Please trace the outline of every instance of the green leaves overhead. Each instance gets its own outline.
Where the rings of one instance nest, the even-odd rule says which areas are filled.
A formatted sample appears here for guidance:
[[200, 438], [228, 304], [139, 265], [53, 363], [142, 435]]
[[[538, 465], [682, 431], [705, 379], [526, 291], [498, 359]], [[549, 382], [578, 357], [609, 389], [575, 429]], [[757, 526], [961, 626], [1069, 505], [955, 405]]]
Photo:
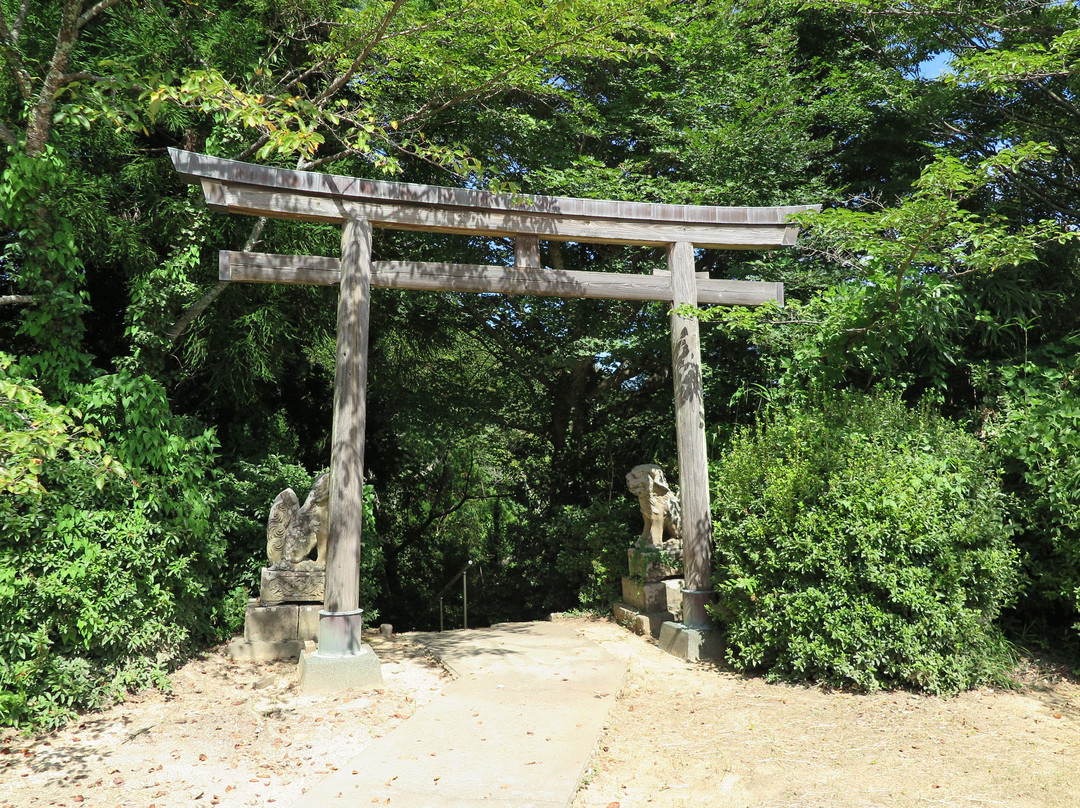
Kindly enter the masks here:
[[479, 4], [473, 0], [456, 0], [436, 5], [391, 0], [351, 6], [335, 4], [308, 10], [268, 36], [266, 54], [242, 76], [228, 76], [217, 70], [197, 70], [149, 89], [146, 96], [152, 117], [165, 114], [165, 103], [204, 114], [218, 114], [254, 141], [240, 151], [244, 157], [298, 156], [300, 167], [312, 167], [349, 157], [360, 158], [384, 173], [400, 173], [404, 157], [417, 157], [460, 174], [478, 173], [482, 167], [453, 141], [431, 135], [426, 126], [459, 106], [486, 103], [509, 92], [556, 101], [567, 96], [560, 68], [570, 59], [621, 61], [639, 50], [636, 33], [648, 26], [649, 2], [578, 0], [556, 3], [510, 0]]
[[798, 221], [809, 229], [810, 246], [842, 264], [855, 279], [879, 281], [885, 276], [893, 276], [897, 296], [906, 281], [917, 284], [927, 272], [949, 279], [972, 273], [985, 272], [1035, 259], [1040, 248], [1051, 242], [1062, 243], [1078, 234], [1063, 230], [1058, 222], [1048, 219], [1018, 225], [994, 210], [993, 197], [1003, 177], [1017, 174], [1024, 166], [1049, 158], [1053, 152], [1047, 144], [1028, 144], [1004, 150], [972, 166], [950, 156], [941, 156], [924, 170], [911, 191], [894, 205], [870, 211], [863, 208], [876, 206], [873, 200], [858, 200], [853, 207], [836, 207], [817, 214], [802, 214]]
[[1051, 219], [1018, 224], [996, 210], [996, 196], [1003, 181], [1027, 165], [1051, 156], [1046, 144], [1029, 144], [1003, 151], [974, 165], [943, 155], [925, 169], [911, 192], [890, 206], [878, 206], [872, 200], [799, 217], [808, 230], [805, 240], [808, 249], [843, 267], [846, 284], [829, 290], [808, 308], [808, 316], [822, 318], [821, 330], [798, 349], [808, 374], [822, 373], [834, 383], [858, 373], [870, 383], [900, 387], [928, 383], [944, 396], [950, 366], [957, 364], [957, 344], [980, 313], [965, 300], [963, 283], [980, 284], [987, 273], [1035, 261], [1047, 244], [1062, 244], [1078, 236]]

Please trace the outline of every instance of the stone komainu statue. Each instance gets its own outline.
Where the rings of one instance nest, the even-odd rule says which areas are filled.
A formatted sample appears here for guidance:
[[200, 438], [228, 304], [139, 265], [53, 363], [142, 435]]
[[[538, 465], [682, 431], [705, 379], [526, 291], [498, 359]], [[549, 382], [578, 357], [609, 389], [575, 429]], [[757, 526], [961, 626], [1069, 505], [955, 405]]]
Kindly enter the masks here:
[[681, 539], [680, 509], [678, 497], [670, 488], [660, 466], [653, 464], [636, 465], [626, 476], [627, 484], [632, 494], [638, 497], [644, 524], [643, 532], [637, 543], [641, 546], [659, 546], [663, 544], [665, 531], [673, 538]]
[[[271, 570], [321, 570], [325, 568], [325, 557], [329, 528], [328, 510], [329, 492], [329, 473], [324, 473], [315, 480], [303, 506], [299, 505], [298, 497], [292, 489], [288, 488], [277, 496], [271, 508], [267, 529], [267, 551]], [[309, 559], [312, 550], [316, 550], [316, 559]]]

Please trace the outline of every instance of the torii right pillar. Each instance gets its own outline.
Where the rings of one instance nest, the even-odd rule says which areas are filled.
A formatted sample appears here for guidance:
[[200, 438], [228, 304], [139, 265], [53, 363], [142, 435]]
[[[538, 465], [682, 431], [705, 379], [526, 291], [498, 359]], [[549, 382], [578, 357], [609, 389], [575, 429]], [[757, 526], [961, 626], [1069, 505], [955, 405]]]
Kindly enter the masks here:
[[682, 525], [684, 578], [682, 623], [667, 622], [662, 626], [659, 641], [661, 647], [670, 653], [692, 660], [719, 655], [718, 633], [706, 608], [715, 598], [712, 582], [712, 529], [704, 416], [702, 365], [698, 319], [678, 314], [678, 307], [683, 304], [697, 307], [694, 247], [688, 241], [668, 245], [668, 256], [674, 309], [671, 314], [671, 331]]

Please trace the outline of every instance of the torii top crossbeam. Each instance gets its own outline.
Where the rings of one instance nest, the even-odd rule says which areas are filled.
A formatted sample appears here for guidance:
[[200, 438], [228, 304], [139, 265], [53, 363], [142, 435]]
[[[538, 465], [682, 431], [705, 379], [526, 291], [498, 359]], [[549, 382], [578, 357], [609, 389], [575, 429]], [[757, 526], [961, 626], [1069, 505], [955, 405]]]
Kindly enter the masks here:
[[788, 220], [791, 215], [809, 210], [808, 206], [770, 207], [724, 207], [679, 205], [512, 194], [497, 194], [473, 190], [381, 181], [283, 169], [215, 158], [192, 152], [169, 149], [177, 171], [185, 180], [202, 184], [209, 207], [230, 212], [339, 223], [348, 218], [366, 218], [376, 227], [444, 232], [497, 237], [531, 235], [548, 240], [665, 246], [683, 240], [701, 248], [767, 249], [794, 244], [799, 228]]
[[[371, 286], [437, 290], [673, 301], [674, 305], [708, 303], [754, 305], [783, 298], [782, 284], [707, 279], [694, 272], [694, 248], [770, 249], [793, 244], [799, 230], [789, 217], [819, 206], [761, 207], [712, 207], [508, 194], [381, 181], [272, 168], [169, 149], [175, 168], [184, 179], [201, 185], [209, 207], [225, 212], [343, 224], [341, 258], [221, 252], [219, 267], [222, 280], [340, 285], [330, 508], [325, 614], [349, 615], [358, 609], [368, 317]], [[684, 541], [684, 622], [701, 628], [709, 624], [704, 609], [711, 587], [711, 534], [698, 321], [672, 312], [672, 344]], [[371, 227], [514, 238], [515, 267], [372, 261]], [[540, 266], [539, 240], [665, 246], [669, 270], [652, 276], [546, 269]], [[355, 643], [359, 649], [359, 615], [355, 620]]]

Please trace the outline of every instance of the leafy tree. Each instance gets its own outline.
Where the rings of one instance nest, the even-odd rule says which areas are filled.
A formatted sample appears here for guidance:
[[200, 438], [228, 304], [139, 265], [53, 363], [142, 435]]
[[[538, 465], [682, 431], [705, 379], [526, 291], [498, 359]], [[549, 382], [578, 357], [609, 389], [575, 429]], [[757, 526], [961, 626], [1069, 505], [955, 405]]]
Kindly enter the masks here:
[[830, 383], [845, 381], [903, 389], [913, 384], [918, 393], [929, 388], [938, 396], [956, 395], [954, 366], [961, 361], [963, 335], [988, 315], [973, 306], [964, 284], [977, 284], [996, 270], [1038, 261], [1040, 248], [1049, 243], [1062, 243], [1074, 236], [1051, 219], [1017, 225], [990, 207], [978, 206], [978, 197], [992, 191], [1001, 176], [1015, 174], [1021, 166], [1049, 155], [1045, 147], [1032, 144], [1002, 152], [971, 167], [951, 157], [941, 157], [925, 169], [910, 194], [893, 206], [872, 210], [837, 208], [801, 219], [811, 228], [811, 246], [842, 265], [849, 274], [849, 283], [832, 288], [807, 309], [824, 318], [815, 336], [795, 354], [807, 373]]

